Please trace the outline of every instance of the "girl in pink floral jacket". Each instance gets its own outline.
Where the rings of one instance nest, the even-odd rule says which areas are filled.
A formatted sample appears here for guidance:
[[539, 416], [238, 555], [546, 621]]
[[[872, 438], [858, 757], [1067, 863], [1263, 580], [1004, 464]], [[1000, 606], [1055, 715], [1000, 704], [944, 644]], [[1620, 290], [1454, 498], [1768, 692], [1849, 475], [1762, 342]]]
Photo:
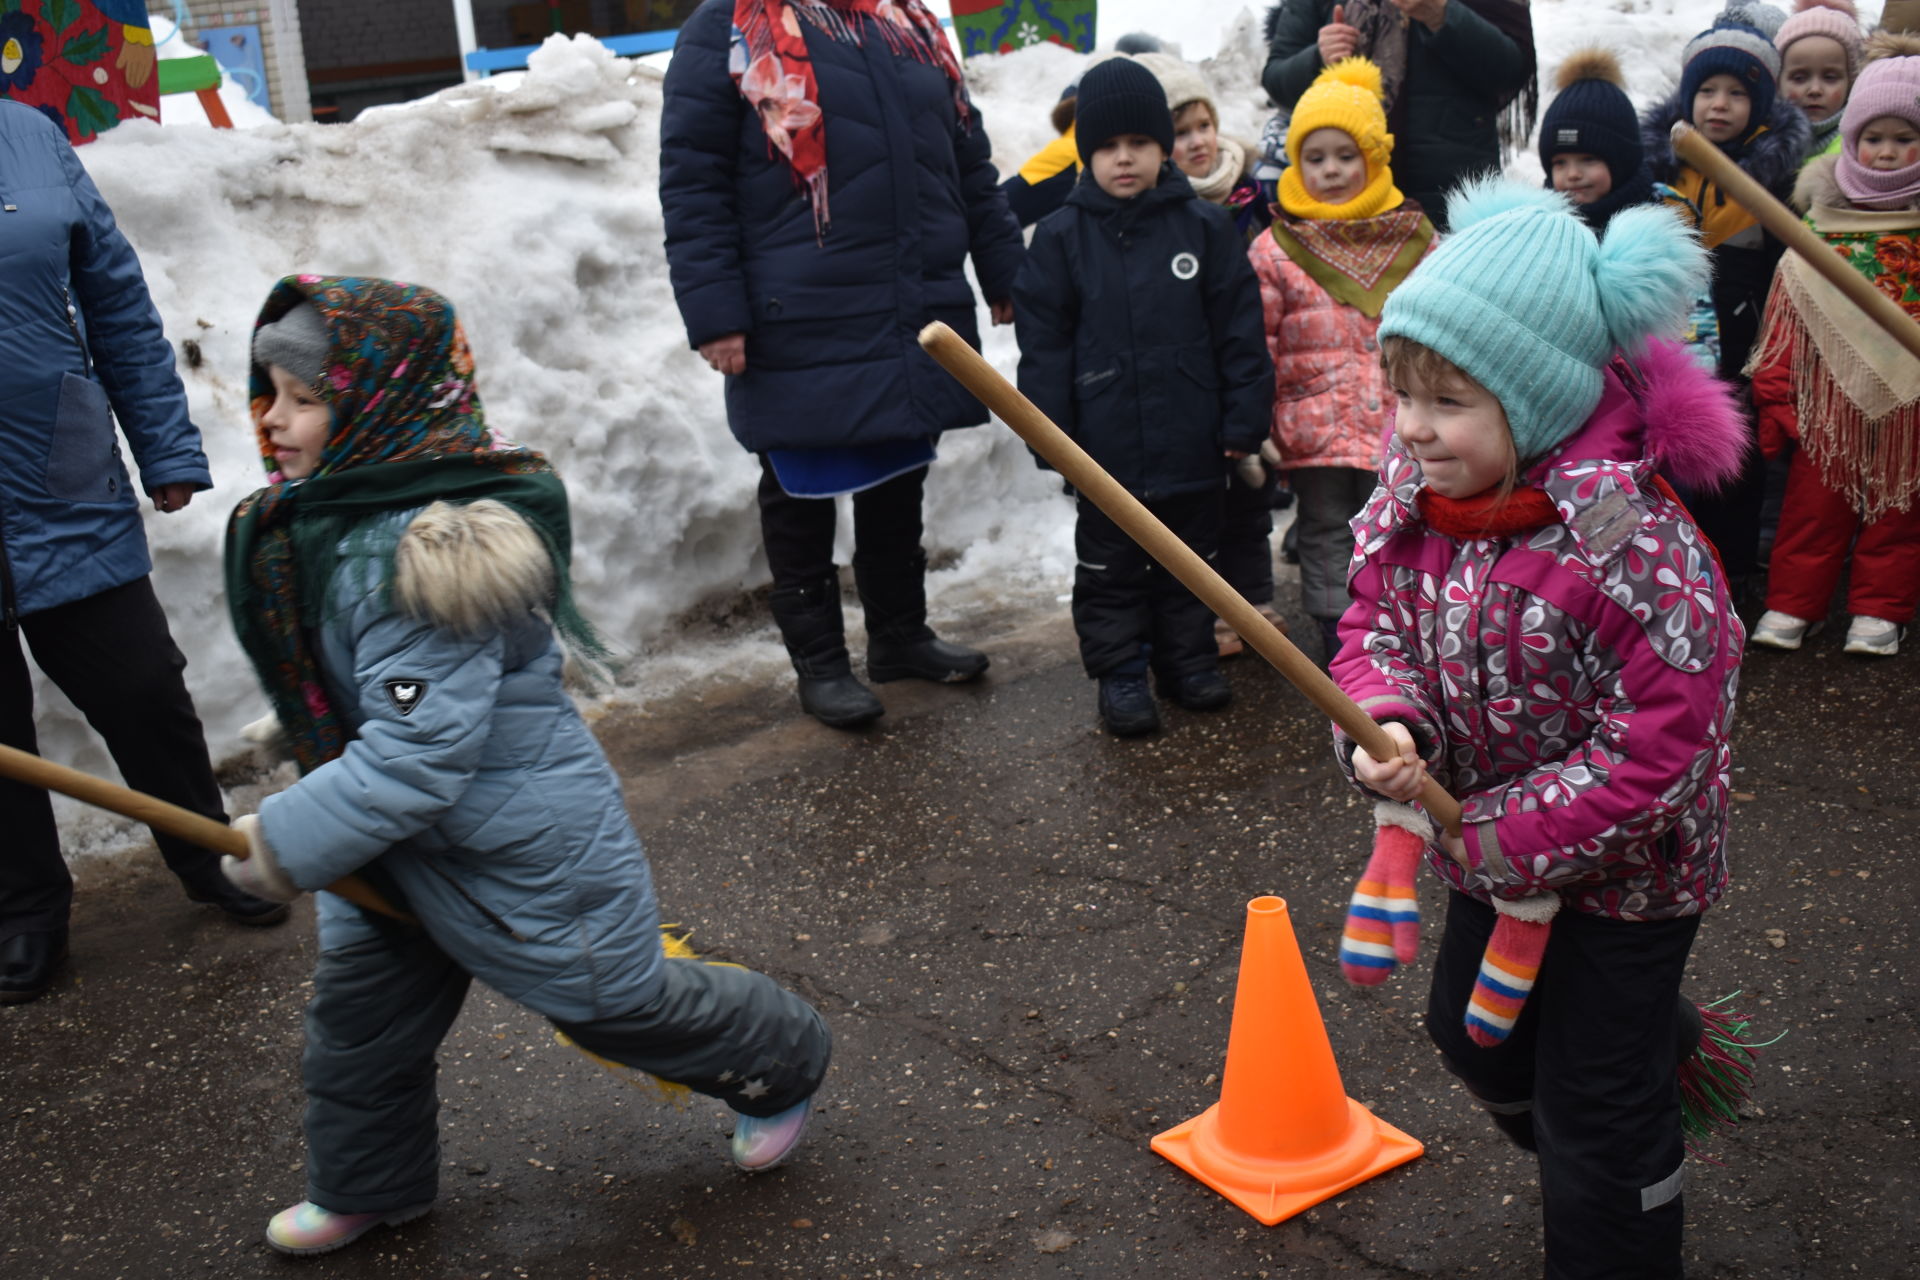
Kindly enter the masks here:
[[1346, 602], [1344, 572], [1351, 544], [1346, 527], [1372, 490], [1393, 405], [1378, 364], [1376, 335], [1384, 302], [1434, 243], [1435, 230], [1417, 202], [1407, 200], [1394, 184], [1390, 163], [1393, 142], [1381, 102], [1381, 72], [1371, 61], [1351, 57], [1323, 70], [1295, 107], [1288, 136], [1290, 167], [1281, 174], [1274, 224], [1251, 243], [1250, 256], [1259, 281], [1266, 338], [1276, 373], [1269, 453], [1297, 496], [1296, 533], [1305, 611], [1318, 621], [1329, 661], [1337, 645], [1334, 628]]
[[[1514, 1140], [1540, 1153], [1549, 1276], [1679, 1277], [1682, 1140], [1676, 1066], [1700, 1028], [1678, 985], [1700, 914], [1725, 891], [1730, 728], [1743, 636], [1714, 553], [1666, 482], [1713, 485], [1739, 471], [1744, 430], [1729, 390], [1669, 342], [1705, 269], [1705, 252], [1677, 220], [1656, 206], [1620, 212], [1599, 242], [1562, 197], [1490, 183], [1459, 192], [1449, 205], [1454, 233], [1388, 300], [1380, 329], [1384, 365], [1397, 400], [1395, 435], [1374, 494], [1353, 525], [1356, 541], [1334, 679], [1399, 741], [1402, 756], [1385, 764], [1339, 744], [1358, 784], [1391, 802], [1381, 819], [1411, 852], [1402, 887], [1385, 865], [1385, 838], [1355, 903], [1341, 957], [1350, 977], [1374, 982], [1402, 953], [1418, 850], [1451, 892], [1427, 1023], [1448, 1064]], [[1428, 771], [1462, 803], [1461, 836], [1433, 832], [1410, 803]]]

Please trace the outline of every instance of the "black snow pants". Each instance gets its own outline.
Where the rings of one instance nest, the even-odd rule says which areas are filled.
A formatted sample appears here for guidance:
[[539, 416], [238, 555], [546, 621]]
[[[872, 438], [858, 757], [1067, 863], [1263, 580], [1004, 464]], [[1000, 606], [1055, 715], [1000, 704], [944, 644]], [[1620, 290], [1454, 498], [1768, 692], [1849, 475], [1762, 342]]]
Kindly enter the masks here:
[[[1092, 502], [1080, 498], [1074, 538], [1077, 561], [1071, 611], [1086, 673], [1095, 678], [1140, 668], [1150, 648], [1152, 670], [1164, 678], [1217, 667], [1217, 648], [1212, 635], [1213, 614], [1176, 578], [1161, 567]], [[1211, 561], [1217, 554], [1223, 519], [1223, 487], [1148, 501], [1146, 507], [1201, 557]]]
[[[102, 739], [129, 786], [223, 823], [226, 816], [202, 729], [184, 679], [186, 661], [171, 636], [165, 615], [146, 576], [135, 581], [19, 618], [19, 633], [0, 629], [0, 742], [31, 753], [38, 750], [31, 675], [19, 642], [23, 634], [41, 671], [68, 697]], [[0, 780], [0, 942], [22, 933], [57, 931], [66, 926], [73, 892], [47, 791], [24, 784]], [[187, 841], [155, 831], [155, 840], [168, 867], [185, 881], [218, 881], [218, 855]]]
[[[302, 1071], [306, 1091], [307, 1199], [336, 1213], [385, 1212], [434, 1200], [438, 1186], [436, 1051], [461, 1009], [471, 978], [420, 928], [370, 916], [376, 937], [320, 954], [308, 1009]], [[763, 975], [732, 965], [665, 959], [658, 993], [649, 1003], [622, 1016], [585, 1023], [555, 1022], [576, 1044], [599, 1056], [686, 1086], [749, 1116], [772, 1116], [813, 1094], [825, 1075], [831, 1051], [831, 1033], [819, 1012]]]
[[1492, 908], [1459, 892], [1450, 892], [1444, 934], [1435, 961], [1427, 1018], [1428, 1031], [1450, 1069], [1514, 1142], [1539, 1154], [1547, 1280], [1677, 1280], [1682, 1274], [1684, 1150], [1676, 1066], [1700, 1024], [1680, 1015], [1680, 980], [1700, 917], [1643, 922], [1618, 921], [1569, 910], [1557, 914], [1537, 981], [1511, 1034], [1500, 1046], [1481, 1048], [1467, 1037], [1463, 1018], [1496, 917]]

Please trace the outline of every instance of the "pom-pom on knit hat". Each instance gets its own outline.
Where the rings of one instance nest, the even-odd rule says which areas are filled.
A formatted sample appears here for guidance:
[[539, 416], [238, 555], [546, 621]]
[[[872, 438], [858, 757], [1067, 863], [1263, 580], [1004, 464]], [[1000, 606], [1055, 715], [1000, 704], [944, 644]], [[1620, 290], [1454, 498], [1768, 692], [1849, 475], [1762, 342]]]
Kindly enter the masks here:
[[1111, 139], [1128, 133], [1153, 138], [1170, 157], [1174, 142], [1172, 118], [1161, 83], [1149, 69], [1131, 57], [1115, 57], [1089, 68], [1081, 78], [1075, 106], [1076, 147], [1083, 162], [1089, 162], [1095, 150]]
[[1613, 186], [1618, 188], [1641, 167], [1644, 151], [1635, 110], [1624, 89], [1624, 78], [1615, 55], [1605, 49], [1593, 48], [1572, 53], [1555, 73], [1558, 93], [1545, 112], [1538, 133], [1541, 166], [1551, 171], [1553, 156], [1564, 153], [1589, 153], [1607, 164]]
[[1563, 195], [1489, 176], [1460, 187], [1448, 201], [1452, 234], [1390, 295], [1383, 310], [1379, 338], [1403, 337], [1425, 345], [1457, 366], [1501, 401], [1522, 464], [1546, 455], [1583, 425], [1602, 397], [1604, 369], [1616, 350], [1636, 354], [1648, 339], [1681, 332], [1691, 300], [1709, 280], [1708, 256], [1691, 230], [1660, 205], [1633, 206], [1613, 216], [1604, 238], [1597, 239]]
[[1722, 12], [1715, 20], [1715, 25], [1720, 25], [1724, 21], [1738, 22], [1757, 29], [1772, 40], [1788, 18], [1786, 11], [1774, 5], [1753, 0], [1737, 0], [1723, 8]]
[[1190, 103], [1199, 102], [1206, 104], [1217, 130], [1222, 127], [1222, 115], [1214, 95], [1196, 68], [1182, 59], [1164, 53], [1148, 52], [1134, 55], [1134, 60], [1147, 67], [1161, 83], [1170, 112], [1176, 114]]
[[253, 361], [263, 367], [277, 365], [324, 396], [326, 385], [325, 375], [331, 344], [325, 320], [312, 305], [303, 301], [293, 306], [277, 319], [258, 328], [253, 337]]
[[1681, 106], [1691, 121], [1692, 104], [1703, 82], [1717, 74], [1733, 75], [1746, 88], [1751, 100], [1749, 132], [1765, 125], [1774, 104], [1781, 57], [1769, 38], [1757, 28], [1730, 19], [1724, 12], [1713, 27], [1692, 39], [1684, 49], [1681, 88]]
[[[1322, 70], [1298, 100], [1290, 118], [1286, 144], [1289, 166], [1279, 177], [1278, 196], [1283, 209], [1297, 218], [1360, 218], [1388, 211], [1405, 201], [1392, 180], [1391, 158], [1394, 139], [1388, 128], [1382, 97], [1382, 79], [1379, 67], [1365, 58], [1346, 58]], [[1322, 128], [1338, 129], [1353, 139], [1367, 165], [1368, 183], [1361, 193], [1338, 206], [1326, 206], [1309, 195], [1299, 172], [1301, 149], [1308, 136]]]
[[1859, 23], [1855, 7], [1851, 0], [1798, 0], [1797, 10], [1781, 27], [1774, 37], [1774, 44], [1783, 56], [1793, 43], [1810, 36], [1825, 36], [1838, 42], [1846, 53], [1849, 80], [1857, 76], [1865, 49], [1865, 35]]

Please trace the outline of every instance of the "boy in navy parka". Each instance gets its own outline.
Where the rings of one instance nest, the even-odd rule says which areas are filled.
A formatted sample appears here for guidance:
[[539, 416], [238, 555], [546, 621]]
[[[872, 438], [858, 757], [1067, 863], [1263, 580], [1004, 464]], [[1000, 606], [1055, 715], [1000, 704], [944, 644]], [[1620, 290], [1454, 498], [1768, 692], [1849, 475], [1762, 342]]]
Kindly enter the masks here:
[[[1168, 161], [1174, 130], [1164, 91], [1150, 70], [1119, 56], [1085, 73], [1076, 105], [1076, 139], [1087, 169], [1063, 207], [1040, 222], [1014, 288], [1021, 391], [1201, 556], [1212, 558], [1217, 548], [1224, 503], [1223, 459], [1257, 451], [1268, 429], [1274, 376], [1263, 333], [1258, 285], [1231, 214], [1196, 197], [1185, 177]], [[1150, 666], [1163, 693], [1191, 711], [1223, 708], [1232, 694], [1220, 671], [1209, 611], [1084, 498], [1078, 507], [1073, 615], [1085, 670], [1100, 682], [1099, 713], [1109, 729], [1122, 737], [1158, 728], [1158, 713], [1146, 681]]]

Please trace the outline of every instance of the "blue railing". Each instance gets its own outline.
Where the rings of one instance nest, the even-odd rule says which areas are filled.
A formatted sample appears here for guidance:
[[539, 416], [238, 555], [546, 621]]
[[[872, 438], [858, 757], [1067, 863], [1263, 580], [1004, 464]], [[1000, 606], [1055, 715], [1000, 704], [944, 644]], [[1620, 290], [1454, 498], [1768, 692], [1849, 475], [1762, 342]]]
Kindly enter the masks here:
[[[480, 48], [467, 55], [465, 60], [468, 67], [484, 76], [494, 72], [526, 68], [529, 56], [540, 46], [530, 45], [494, 49]], [[673, 48], [678, 31], [670, 30], [623, 35], [596, 37], [617, 56], [630, 57], [660, 52]]]

